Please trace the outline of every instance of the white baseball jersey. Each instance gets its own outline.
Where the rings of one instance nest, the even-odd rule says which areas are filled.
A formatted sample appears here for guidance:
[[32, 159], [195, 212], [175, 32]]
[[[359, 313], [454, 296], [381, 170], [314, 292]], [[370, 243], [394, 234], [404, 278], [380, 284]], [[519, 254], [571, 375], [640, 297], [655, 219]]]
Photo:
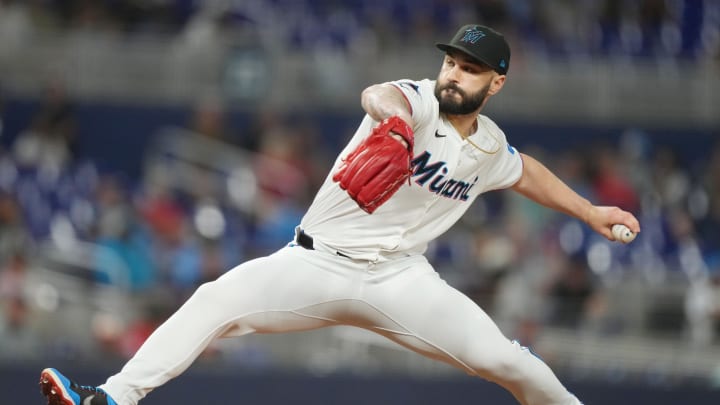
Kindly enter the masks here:
[[514, 184], [522, 175], [522, 160], [516, 149], [509, 145], [502, 130], [488, 117], [479, 114], [477, 129], [469, 138], [470, 142], [463, 139], [439, 111], [439, 104], [434, 94], [435, 80], [420, 81], [402, 80], [390, 82], [403, 93], [411, 106], [415, 137], [413, 171], [410, 184], [405, 184], [386, 202], [372, 214], [365, 213], [332, 178], [346, 156], [366, 137], [378, 123], [366, 115], [353, 137], [334, 164], [332, 169], [301, 222], [301, 227], [310, 235], [324, 244], [353, 258], [378, 261], [403, 255], [423, 254], [429, 242], [446, 231], [461, 217], [478, 195], [489, 190], [506, 188]]

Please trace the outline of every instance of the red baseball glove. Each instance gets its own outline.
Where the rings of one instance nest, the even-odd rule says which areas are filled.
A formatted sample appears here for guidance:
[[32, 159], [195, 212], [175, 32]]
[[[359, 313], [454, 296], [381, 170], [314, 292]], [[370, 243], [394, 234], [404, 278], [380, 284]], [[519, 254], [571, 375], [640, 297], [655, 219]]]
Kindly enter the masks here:
[[[414, 142], [413, 130], [407, 123], [397, 116], [393, 116], [381, 122], [372, 132], [356, 149], [343, 159], [343, 164], [333, 177], [333, 181], [338, 182], [341, 188], [347, 191], [351, 198], [356, 201], [360, 208], [371, 214], [397, 191], [404, 181], [408, 181], [412, 172], [410, 165]], [[407, 142], [407, 146], [391, 136], [391, 132], [399, 135]]]

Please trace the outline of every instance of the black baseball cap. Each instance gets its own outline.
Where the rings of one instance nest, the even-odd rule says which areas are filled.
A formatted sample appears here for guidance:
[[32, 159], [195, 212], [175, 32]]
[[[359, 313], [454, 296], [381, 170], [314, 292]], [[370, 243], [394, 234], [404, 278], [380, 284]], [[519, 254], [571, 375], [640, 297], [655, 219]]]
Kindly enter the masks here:
[[464, 53], [480, 62], [489, 66], [498, 73], [505, 75], [508, 71], [510, 58], [510, 48], [503, 35], [488, 27], [480, 25], [472, 24], [461, 27], [449, 43], [437, 43], [436, 46], [441, 50], [446, 52], [456, 50]]

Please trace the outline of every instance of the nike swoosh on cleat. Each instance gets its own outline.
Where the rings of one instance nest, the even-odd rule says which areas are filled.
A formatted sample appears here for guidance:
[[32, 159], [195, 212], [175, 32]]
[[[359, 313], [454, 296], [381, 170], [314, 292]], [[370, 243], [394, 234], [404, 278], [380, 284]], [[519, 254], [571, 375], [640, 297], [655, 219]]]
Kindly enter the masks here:
[[442, 134], [440, 134], [437, 130], [435, 133], [435, 137], [439, 138], [444, 137], [446, 137], [446, 135]]

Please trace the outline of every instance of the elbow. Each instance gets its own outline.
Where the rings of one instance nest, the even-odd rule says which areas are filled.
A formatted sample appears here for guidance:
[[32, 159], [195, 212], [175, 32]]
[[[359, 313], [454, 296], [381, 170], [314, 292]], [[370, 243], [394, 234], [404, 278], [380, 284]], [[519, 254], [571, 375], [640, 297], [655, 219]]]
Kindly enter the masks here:
[[515, 191], [521, 194], [526, 195], [530, 175], [529, 170], [532, 165], [533, 159], [526, 155], [522, 153], [520, 153], [522, 164], [522, 171], [520, 176], [518, 179], [510, 188]]
[[525, 195], [525, 182], [523, 182], [524, 174], [520, 176], [520, 177], [514, 184], [509, 187], [510, 189], [523, 195]]
[[366, 112], [369, 112], [369, 108], [377, 102], [380, 84], [376, 84], [368, 87], [364, 89], [361, 93], [361, 104], [363, 108]]
[[384, 84], [376, 84], [367, 88], [361, 92], [361, 99], [362, 107], [366, 113], [378, 122], [383, 120], [392, 116], [398, 116], [411, 126], [413, 125], [412, 118], [412, 110], [408, 101], [403, 93], [398, 89], [392, 85]]

